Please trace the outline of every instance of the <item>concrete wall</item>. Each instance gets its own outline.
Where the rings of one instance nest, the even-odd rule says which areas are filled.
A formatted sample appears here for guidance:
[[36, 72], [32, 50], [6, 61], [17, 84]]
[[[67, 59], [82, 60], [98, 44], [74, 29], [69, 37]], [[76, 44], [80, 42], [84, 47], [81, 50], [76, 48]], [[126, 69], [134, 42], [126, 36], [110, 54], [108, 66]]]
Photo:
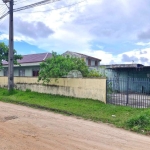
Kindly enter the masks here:
[[[54, 78], [49, 85], [42, 85], [42, 83], [38, 83], [37, 80], [37, 78], [31, 77], [15, 77], [14, 80], [16, 88], [19, 89], [23, 90], [30, 89], [33, 91], [35, 91], [41, 93], [45, 93], [62, 95], [74, 97], [83, 98], [88, 98], [101, 101], [105, 103], [106, 103], [106, 79], [104, 78], [95, 79], [83, 78], [61, 78], [55, 82]], [[7, 77], [0, 77], [0, 86], [2, 87], [7, 86], [7, 81], [8, 81]]]

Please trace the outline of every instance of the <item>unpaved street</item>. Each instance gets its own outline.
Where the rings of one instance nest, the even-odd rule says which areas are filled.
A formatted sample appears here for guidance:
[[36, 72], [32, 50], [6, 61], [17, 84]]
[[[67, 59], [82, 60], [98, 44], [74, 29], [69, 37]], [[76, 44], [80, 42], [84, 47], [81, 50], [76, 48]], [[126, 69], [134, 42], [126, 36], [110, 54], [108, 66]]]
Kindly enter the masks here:
[[150, 137], [143, 136], [120, 129], [118, 129], [102, 123], [95, 123], [90, 121], [86, 121], [81, 119], [77, 119], [74, 117], [70, 117], [45, 111], [38, 110], [21, 106], [10, 104], [0, 102], [0, 150], [150, 150]]

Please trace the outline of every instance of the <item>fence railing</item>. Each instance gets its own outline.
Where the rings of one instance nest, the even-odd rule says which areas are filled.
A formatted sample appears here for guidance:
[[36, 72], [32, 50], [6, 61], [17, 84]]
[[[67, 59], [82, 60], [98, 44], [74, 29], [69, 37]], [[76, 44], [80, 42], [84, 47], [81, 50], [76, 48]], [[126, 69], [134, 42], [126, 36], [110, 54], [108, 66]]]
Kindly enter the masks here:
[[148, 78], [131, 78], [127, 77], [127, 78], [111, 78], [107, 80], [107, 103], [109, 103], [119, 105], [130, 106], [138, 108], [145, 108], [150, 106], [150, 79]]

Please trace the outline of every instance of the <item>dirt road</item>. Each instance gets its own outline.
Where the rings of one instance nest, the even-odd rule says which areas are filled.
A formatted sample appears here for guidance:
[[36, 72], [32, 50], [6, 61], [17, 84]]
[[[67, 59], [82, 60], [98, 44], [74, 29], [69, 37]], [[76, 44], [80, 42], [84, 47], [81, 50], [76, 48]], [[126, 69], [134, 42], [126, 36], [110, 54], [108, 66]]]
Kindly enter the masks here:
[[146, 150], [150, 149], [150, 137], [143, 136], [119, 129], [110, 126], [102, 123], [96, 123], [89, 121], [84, 120], [53, 113], [34, 109], [16, 105], [4, 103], [0, 102], [0, 150]]

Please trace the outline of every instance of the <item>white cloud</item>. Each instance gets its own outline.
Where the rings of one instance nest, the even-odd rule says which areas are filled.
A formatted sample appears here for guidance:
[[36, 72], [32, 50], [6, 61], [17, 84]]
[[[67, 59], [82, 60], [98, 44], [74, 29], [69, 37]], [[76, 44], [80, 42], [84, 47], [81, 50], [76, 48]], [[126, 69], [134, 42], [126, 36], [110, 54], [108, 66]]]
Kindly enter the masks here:
[[110, 53], [106, 52], [102, 50], [90, 51], [92, 50], [83, 51], [83, 53], [100, 59], [102, 60], [101, 63], [102, 64], [126, 64], [137, 63], [145, 65], [150, 65], [150, 57], [149, 59], [150, 53], [150, 48], [146, 48], [141, 50], [139, 49], [138, 49], [133, 50], [123, 53], [116, 55], [114, 55]]
[[[150, 63], [147, 61], [150, 49], [150, 48], [140, 50], [136, 47], [138, 49], [131, 50], [127, 44], [126, 53], [121, 48], [119, 53], [114, 53], [110, 51], [107, 51], [107, 44], [114, 44], [114, 50], [121, 43], [129, 42], [137, 46], [150, 46], [149, 31], [149, 18], [150, 10], [149, 8], [150, 4], [150, 0], [112, 0], [91, 0], [87, 0], [74, 6], [60, 9], [57, 9], [72, 4], [76, 2], [80, 2], [83, 0], [60, 0], [62, 1], [51, 4], [42, 6], [35, 8], [22, 11], [14, 13], [15, 39], [17, 41], [24, 41], [30, 44], [50, 52], [53, 50], [62, 53], [68, 50], [87, 54], [102, 59], [102, 64], [117, 63], [131, 63], [132, 59], [137, 63], [143, 63], [148, 65]], [[2, 21], [4, 22], [0, 26], [0, 33], [3, 32], [0, 36], [0, 40], [7, 39], [8, 37], [8, 18]], [[40, 0], [33, 0], [31, 1], [26, 1], [22, 3], [16, 3], [15, 8], [19, 7], [39, 1]], [[42, 22], [44, 26], [37, 28], [33, 28], [34, 22]], [[47, 28], [44, 30], [47, 31], [51, 30], [55, 33], [51, 34], [45, 34], [45, 37], [43, 37], [43, 28]], [[33, 33], [38, 31], [42, 32], [42, 38], [34, 38], [36, 34]], [[92, 50], [92, 45], [98, 48], [98, 50]], [[26, 31], [30, 32], [30, 34], [23, 33]], [[22, 23], [28, 25], [23, 27]], [[24, 29], [28, 26], [30, 30]], [[49, 11], [47, 10], [51, 10], [56, 9], [58, 10]]]
[[130, 63], [134, 62], [135, 63], [139, 63], [145, 65], [150, 65], [150, 57], [149, 59], [150, 53], [150, 48], [146, 48], [142, 49], [137, 49], [130, 51], [120, 54], [117, 56], [118, 60], [118, 62], [125, 63]]
[[140, 42], [136, 43], [136, 45], [141, 46], [150, 46], [150, 42], [145, 43], [143, 42]]
[[92, 56], [96, 58], [98, 58], [102, 60], [101, 63], [102, 64], [109, 64], [114, 57], [113, 55], [104, 51], [100, 50], [95, 50], [97, 51], [91, 50], [85, 50], [87, 51], [83, 51], [81, 52], [87, 55]]
[[8, 39], [8, 35], [6, 34], [1, 34], [0, 36], [0, 40], [3, 40]]

